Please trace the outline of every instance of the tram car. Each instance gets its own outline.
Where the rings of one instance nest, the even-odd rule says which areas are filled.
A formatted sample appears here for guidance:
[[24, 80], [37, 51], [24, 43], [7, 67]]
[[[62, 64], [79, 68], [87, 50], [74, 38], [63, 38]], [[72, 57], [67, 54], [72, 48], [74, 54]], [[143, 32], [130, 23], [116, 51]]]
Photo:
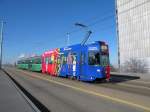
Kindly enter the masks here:
[[57, 71], [58, 67], [57, 69], [58, 64], [57, 60], [58, 60], [59, 53], [59, 49], [53, 49], [55, 50], [50, 50], [43, 53], [42, 56], [42, 73], [47, 73], [51, 75], [56, 76], [58, 75]]
[[108, 45], [104, 42], [98, 41], [91, 44], [85, 45], [78, 44], [62, 48], [60, 48], [60, 63], [59, 67], [60, 67], [58, 72], [59, 74], [59, 76], [75, 78], [75, 79], [85, 81], [93, 81], [97, 79], [109, 79], [110, 77], [109, 57], [109, 52]]
[[17, 64], [17, 68], [22, 69], [28, 70], [29, 69], [28, 66], [29, 68], [28, 62], [29, 64], [29, 60], [27, 59], [22, 59], [18, 61]]
[[17, 62], [17, 68], [28, 70], [37, 72], [41, 72], [42, 71], [41, 62], [41, 56], [35, 56], [33, 57], [32, 57], [21, 59]]
[[29, 61], [28, 66], [28, 70], [37, 72], [41, 72], [42, 70], [41, 57], [42, 56], [35, 56], [33, 57], [32, 57], [27, 60], [29, 60], [28, 63]]

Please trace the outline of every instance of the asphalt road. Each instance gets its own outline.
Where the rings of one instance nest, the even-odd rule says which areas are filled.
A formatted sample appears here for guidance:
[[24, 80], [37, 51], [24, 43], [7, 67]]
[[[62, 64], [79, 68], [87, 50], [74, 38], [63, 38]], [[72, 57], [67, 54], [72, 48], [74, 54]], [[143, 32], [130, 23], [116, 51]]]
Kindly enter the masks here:
[[99, 82], [93, 83], [97, 86], [99, 86], [109, 88], [118, 90], [132, 93], [141, 95], [148, 96], [150, 97], [150, 80], [149, 82], [147, 81], [141, 80], [135, 77], [123, 77], [115, 76], [111, 76], [111, 80], [110, 83], [103, 83]]
[[[52, 112], [149, 112], [150, 110], [148, 102], [150, 101], [150, 98], [147, 96], [137, 96], [133, 94], [134, 97], [128, 97], [128, 93], [124, 93], [119, 91], [115, 91], [110, 89], [100, 88], [92, 84], [88, 84], [76, 81], [73, 81], [65, 79], [52, 77], [53, 78], [46, 79], [47, 76], [43, 76], [42, 77], [40, 73], [36, 73], [28, 72], [26, 75], [26, 72], [21, 72], [13, 68], [5, 70], [18, 82], [29, 92], [43, 104]], [[121, 97], [124, 97], [125, 100], [122, 100]], [[113, 93], [111, 97], [110, 95], [111, 95], [111, 92]], [[130, 100], [136, 102], [130, 102]], [[142, 104], [138, 104], [138, 102], [140, 103]], [[52, 80], [54, 79], [55, 81]]]

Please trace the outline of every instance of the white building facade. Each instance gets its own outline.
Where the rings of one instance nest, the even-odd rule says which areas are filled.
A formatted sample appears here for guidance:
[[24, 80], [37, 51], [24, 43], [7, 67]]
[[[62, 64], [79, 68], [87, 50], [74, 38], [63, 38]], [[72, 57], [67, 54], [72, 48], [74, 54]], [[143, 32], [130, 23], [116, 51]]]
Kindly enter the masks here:
[[150, 73], [150, 0], [116, 0], [117, 17], [118, 27], [118, 41], [119, 45], [118, 47], [119, 53], [120, 65], [122, 65], [128, 60], [132, 58], [133, 59], [141, 59], [146, 61], [148, 66], [147, 67]]

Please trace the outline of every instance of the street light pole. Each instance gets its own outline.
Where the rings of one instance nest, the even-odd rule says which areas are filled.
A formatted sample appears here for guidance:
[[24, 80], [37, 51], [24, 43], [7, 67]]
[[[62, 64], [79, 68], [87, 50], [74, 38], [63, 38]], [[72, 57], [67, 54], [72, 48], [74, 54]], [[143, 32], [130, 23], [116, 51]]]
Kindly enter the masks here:
[[3, 45], [2, 47], [3, 43], [3, 29], [4, 23], [5, 22], [1, 21], [1, 25], [0, 36], [0, 69], [2, 69], [2, 49]]
[[67, 46], [69, 46], [70, 38], [70, 34], [68, 32], [67, 34]]
[[118, 46], [117, 45], [118, 49], [117, 47], [118, 53], [118, 63], [119, 73], [121, 69], [120, 56], [120, 44], [119, 40], [120, 42], [119, 37], [119, 30], [118, 26], [119, 28], [118, 17], [118, 13], [117, 0], [115, 0], [115, 10], [116, 24], [116, 32], [117, 40], [118, 44], [117, 42]]

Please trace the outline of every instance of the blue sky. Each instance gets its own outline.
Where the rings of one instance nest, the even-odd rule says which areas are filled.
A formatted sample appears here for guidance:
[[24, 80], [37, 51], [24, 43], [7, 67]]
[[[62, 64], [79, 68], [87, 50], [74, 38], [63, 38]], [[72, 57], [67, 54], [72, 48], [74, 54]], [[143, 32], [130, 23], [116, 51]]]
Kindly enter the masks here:
[[85, 32], [74, 25], [77, 22], [84, 23], [82, 24], [90, 25], [89, 27], [93, 32], [88, 42], [91, 42], [99, 40], [105, 41], [109, 44], [110, 50], [110, 59], [111, 63], [116, 64], [117, 62], [117, 42], [115, 26], [115, 0], [0, 0], [0, 20], [4, 20], [6, 23], [4, 27], [4, 40], [3, 53], [4, 51], [3, 60], [4, 63], [8, 62], [12, 63], [22, 54], [30, 55], [33, 54], [40, 54], [49, 49], [62, 47], [66, 45], [67, 36], [66, 33], [68, 32], [77, 31], [70, 34], [70, 44], [76, 44], [81, 42], [84, 36]]

